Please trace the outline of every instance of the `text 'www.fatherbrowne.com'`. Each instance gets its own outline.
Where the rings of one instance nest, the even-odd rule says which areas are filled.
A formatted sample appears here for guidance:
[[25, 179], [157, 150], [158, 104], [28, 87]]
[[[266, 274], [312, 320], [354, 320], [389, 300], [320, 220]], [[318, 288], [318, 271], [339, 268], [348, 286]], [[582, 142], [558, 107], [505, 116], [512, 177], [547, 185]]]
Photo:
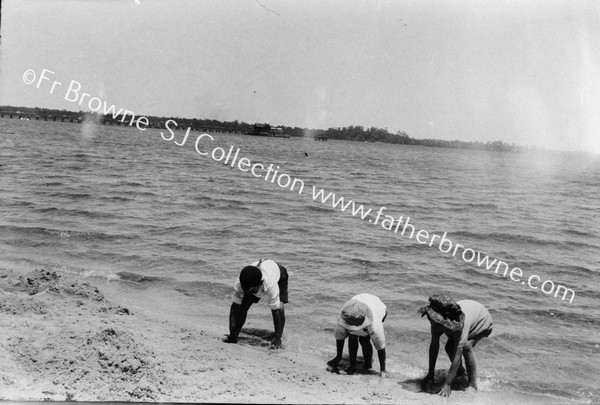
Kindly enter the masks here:
[[[478, 267], [491, 271], [500, 276], [525, 285], [534, 290], [539, 290], [545, 294], [557, 297], [562, 293], [562, 300], [572, 303], [575, 297], [575, 291], [548, 279], [542, 282], [540, 276], [534, 275], [524, 278], [522, 269], [515, 267], [511, 268], [506, 262], [494, 259], [459, 243], [454, 243], [448, 238], [446, 232], [441, 236], [422, 229], [418, 230], [410, 222], [410, 218], [401, 216], [397, 219], [384, 213], [387, 207], [380, 207], [374, 215], [372, 210], [345, 198], [312, 186], [312, 196], [313, 200], [360, 218], [393, 233], [413, 239], [419, 244], [435, 246], [443, 253], [462, 258], [467, 263], [476, 263]], [[232, 167], [285, 189], [303, 195], [305, 188], [305, 182], [282, 171], [280, 166], [271, 164], [267, 165], [240, 155], [240, 148], [232, 145], [226, 150], [220, 147], [207, 148], [215, 139], [211, 134], [203, 133], [188, 141], [191, 132], [189, 126], [181, 139], [177, 139], [174, 129], [179, 127], [175, 121], [171, 119], [165, 123], [165, 127], [169, 132], [169, 136], [161, 131], [159, 136], [166, 141], [172, 141], [178, 148], [193, 144], [196, 152], [202, 157], [210, 157], [215, 161]], [[34, 69], [27, 69], [22, 77], [24, 83], [30, 85], [35, 84], [35, 88], [46, 87], [51, 95], [55, 92], [64, 94], [64, 99], [99, 114], [110, 115], [115, 119], [120, 116], [123, 123], [129, 121], [128, 125], [136, 128], [140, 131], [147, 131], [149, 124], [148, 117], [138, 116], [131, 111], [121, 108], [117, 109], [115, 105], [84, 91], [81, 83], [71, 79], [68, 85], [53, 79], [55, 72], [45, 69], [38, 75]]]
[[415, 240], [420, 244], [436, 247], [443, 253], [462, 258], [464, 262], [475, 264], [479, 267], [489, 271], [493, 269], [496, 274], [527, 286], [534, 290], [539, 290], [545, 294], [557, 297], [562, 293], [562, 300], [568, 300], [571, 304], [575, 297], [575, 291], [560, 284], [556, 284], [550, 280], [543, 281], [537, 274], [524, 278], [523, 270], [518, 267], [511, 268], [506, 262], [492, 258], [459, 243], [454, 243], [448, 238], [446, 231], [441, 236], [423, 229], [418, 229], [410, 222], [410, 218], [401, 216], [397, 218], [384, 214], [386, 207], [380, 207], [374, 216], [371, 208], [366, 208], [361, 204], [356, 204], [353, 200], [349, 200], [313, 186], [312, 191], [313, 200], [348, 213], [363, 220], [368, 219], [369, 223], [380, 226], [386, 230]]

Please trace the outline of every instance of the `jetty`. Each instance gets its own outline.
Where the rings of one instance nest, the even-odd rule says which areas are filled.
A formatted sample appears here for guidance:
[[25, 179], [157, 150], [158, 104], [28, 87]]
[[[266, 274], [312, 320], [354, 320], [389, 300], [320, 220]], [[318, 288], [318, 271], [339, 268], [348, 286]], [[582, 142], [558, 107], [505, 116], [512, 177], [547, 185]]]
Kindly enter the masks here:
[[16, 111], [18, 112], [0, 111], [0, 118], [5, 118], [25, 120], [48, 121], [70, 122], [81, 123], [82, 119], [82, 116], [64, 115], [60, 115], [38, 114]]

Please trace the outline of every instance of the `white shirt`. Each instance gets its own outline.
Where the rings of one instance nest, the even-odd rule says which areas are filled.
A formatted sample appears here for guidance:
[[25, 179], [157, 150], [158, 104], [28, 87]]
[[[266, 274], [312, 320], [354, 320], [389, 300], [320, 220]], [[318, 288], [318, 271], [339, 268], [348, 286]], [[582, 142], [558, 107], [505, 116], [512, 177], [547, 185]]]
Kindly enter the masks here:
[[[259, 267], [259, 260], [251, 264], [251, 265], [259, 268], [262, 274], [262, 284], [257, 292], [252, 294], [259, 298], [267, 295], [269, 299], [269, 307], [273, 310], [280, 309], [282, 306], [280, 299], [280, 292], [278, 283], [281, 276], [279, 266], [276, 262], [270, 259], [268, 259], [261, 262]], [[244, 296], [244, 292], [241, 286], [239, 275], [234, 286], [234, 290], [233, 303], [241, 304]]]
[[[343, 340], [350, 334], [360, 336], [370, 336], [376, 349], [381, 350], [385, 348], [385, 337], [383, 325], [383, 319], [386, 314], [386, 307], [379, 298], [371, 294], [363, 293], [355, 296], [350, 300], [356, 300], [366, 304], [372, 314], [373, 322], [358, 330], [348, 330], [338, 323], [335, 332], [335, 338], [338, 340]], [[341, 318], [341, 311], [339, 316]]]
[[463, 328], [459, 342], [458, 347], [464, 347], [468, 340], [472, 339], [481, 333], [488, 330], [492, 327], [492, 320], [491, 316], [486, 308], [478, 302], [471, 300], [462, 300], [457, 302], [465, 316]]

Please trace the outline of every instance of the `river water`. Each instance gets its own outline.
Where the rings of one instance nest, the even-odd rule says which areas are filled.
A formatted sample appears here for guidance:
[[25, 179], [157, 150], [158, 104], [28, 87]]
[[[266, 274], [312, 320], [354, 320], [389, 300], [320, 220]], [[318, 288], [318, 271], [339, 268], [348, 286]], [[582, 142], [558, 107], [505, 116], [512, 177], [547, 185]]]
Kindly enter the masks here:
[[[354, 294], [368, 292], [378, 295], [387, 306], [388, 370], [414, 378], [425, 375], [430, 325], [415, 312], [432, 293], [445, 292], [459, 299], [476, 299], [488, 308], [494, 320], [494, 333], [476, 347], [481, 390], [501, 392], [507, 390], [585, 401], [599, 401], [600, 349], [600, 241], [600, 158], [580, 155], [504, 153], [341, 141], [316, 142], [307, 138], [269, 138], [224, 134], [201, 138], [198, 146], [208, 156], [199, 156], [193, 144], [199, 133], [193, 131], [182, 147], [183, 130], [170, 141], [164, 140], [157, 129], [142, 131], [133, 128], [0, 119], [0, 266], [24, 271], [41, 267], [109, 281], [116, 286], [156, 276], [153, 294], [157, 302], [178, 296], [226, 302], [240, 268], [264, 256], [286, 265], [291, 274], [286, 341], [291, 349], [312, 351], [327, 360], [334, 352], [333, 326], [341, 305]], [[372, 221], [381, 206], [391, 218], [409, 217], [412, 225], [460, 244], [522, 269], [523, 279], [534, 274], [540, 277], [536, 290], [456, 257], [387, 229]], [[303, 192], [284, 187], [253, 174], [214, 160], [209, 154], [216, 146], [228, 151], [231, 146], [244, 158], [304, 182]], [[364, 220], [313, 198], [313, 186], [373, 210]], [[539, 286], [545, 279], [574, 290], [573, 303], [540, 291]], [[265, 303], [249, 316], [269, 316]], [[450, 366], [441, 352], [437, 368]]]

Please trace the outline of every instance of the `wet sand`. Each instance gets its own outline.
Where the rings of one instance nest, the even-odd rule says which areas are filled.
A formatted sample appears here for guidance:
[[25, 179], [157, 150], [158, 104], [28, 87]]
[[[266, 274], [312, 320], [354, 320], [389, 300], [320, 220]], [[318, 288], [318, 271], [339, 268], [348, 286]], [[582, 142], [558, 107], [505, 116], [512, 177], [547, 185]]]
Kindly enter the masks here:
[[[114, 291], [105, 293], [85, 279], [39, 269], [27, 274], [19, 274], [0, 268], [0, 400], [155, 401], [257, 403], [414, 403], [418, 404], [443, 403], [565, 403], [548, 397], [527, 396], [511, 392], [484, 392], [468, 393], [458, 389], [447, 400], [418, 390], [419, 380], [409, 380], [396, 375], [384, 380], [375, 374], [346, 375], [327, 371], [324, 357], [314, 354], [290, 350], [269, 350], [268, 345], [268, 331], [261, 329], [245, 329], [237, 345], [225, 344], [221, 340], [227, 330], [224, 315], [229, 310], [218, 303], [202, 304], [202, 319], [191, 322], [169, 316], [169, 311], [155, 311], [142, 302], [133, 302], [131, 297], [120, 298]], [[431, 392], [439, 387], [443, 375], [441, 371]]]

